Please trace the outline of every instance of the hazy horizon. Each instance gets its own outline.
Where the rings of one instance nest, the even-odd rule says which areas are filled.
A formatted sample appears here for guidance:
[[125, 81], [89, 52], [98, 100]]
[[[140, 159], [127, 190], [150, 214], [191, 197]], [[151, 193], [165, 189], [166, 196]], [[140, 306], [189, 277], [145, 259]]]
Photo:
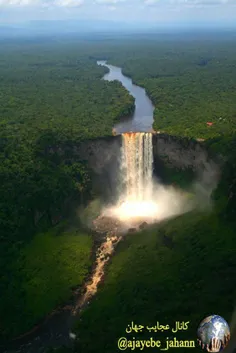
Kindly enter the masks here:
[[105, 37], [117, 36], [121, 37], [129, 35], [143, 37], [144, 35], [146, 39], [152, 39], [154, 34], [158, 36], [162, 35], [163, 40], [167, 39], [166, 35], [170, 35], [175, 37], [180, 35], [182, 39], [190, 34], [191, 38], [198, 37], [207, 39], [208, 37], [221, 39], [222, 35], [226, 40], [236, 36], [236, 27], [235, 23], [230, 23], [224, 24], [212, 22], [212, 23], [169, 23], [158, 25], [151, 23], [144, 23], [140, 24], [136, 23], [127, 23], [119, 21], [93, 20], [62, 20], [34, 20], [26, 22], [16, 23], [0, 23], [0, 38], [4, 39], [11, 38], [27, 38], [40, 37], [42, 36], [46, 38], [68, 35], [72, 36], [76, 36], [93, 39], [102, 37], [107, 38]]
[[106, 24], [107, 28], [120, 24], [126, 28], [166, 28], [207, 27], [235, 27], [236, 19], [236, 0], [85, 0], [0, 0], [0, 22], [1, 26], [40, 26], [40, 21], [47, 21], [48, 28], [56, 23], [55, 21], [67, 21], [75, 26], [88, 27], [92, 23], [96, 24], [100, 21], [101, 27]]

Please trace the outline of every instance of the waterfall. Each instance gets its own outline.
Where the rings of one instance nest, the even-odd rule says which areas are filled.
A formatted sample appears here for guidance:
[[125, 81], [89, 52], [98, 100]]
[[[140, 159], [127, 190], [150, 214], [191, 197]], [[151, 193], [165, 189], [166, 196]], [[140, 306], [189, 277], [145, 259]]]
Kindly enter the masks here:
[[124, 185], [125, 190], [126, 200], [132, 202], [140, 202], [149, 200], [152, 198], [153, 188], [152, 182], [153, 166], [153, 158], [152, 135], [151, 133], [142, 133], [123, 133], [122, 136], [121, 164], [121, 173]]
[[107, 217], [112, 217], [121, 221], [124, 226], [131, 227], [139, 225], [144, 221], [148, 223], [158, 222], [164, 219], [169, 218], [182, 213], [187, 212], [194, 207], [194, 203], [190, 201], [186, 202], [186, 198], [183, 192], [176, 190], [172, 187], [162, 186], [153, 176], [153, 156], [152, 133], [142, 132], [130, 132], [122, 134], [121, 158], [120, 167], [120, 181], [118, 187], [118, 192], [117, 203], [104, 209], [103, 215]]

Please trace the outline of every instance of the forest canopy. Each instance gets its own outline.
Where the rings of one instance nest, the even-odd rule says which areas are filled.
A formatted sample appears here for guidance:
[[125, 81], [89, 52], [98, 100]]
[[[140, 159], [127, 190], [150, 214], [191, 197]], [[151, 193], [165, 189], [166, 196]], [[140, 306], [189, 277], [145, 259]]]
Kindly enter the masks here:
[[235, 65], [236, 55], [236, 41], [234, 37], [215, 40], [173, 40], [165, 41], [160, 39], [137, 42], [133, 41], [127, 45], [123, 45], [122, 50], [111, 49], [106, 51], [108, 61], [122, 68], [124, 74], [131, 77], [135, 83], [145, 88], [155, 107], [153, 129], [175, 135], [206, 139], [231, 133], [236, 131], [236, 94], [235, 85], [236, 69]]
[[[37, 268], [27, 268], [22, 276], [22, 250], [26, 244], [31, 242], [36, 233], [45, 231], [60, 220], [63, 213], [67, 212], [74, 199], [83, 200], [89, 199], [92, 191], [90, 174], [86, 162], [78, 160], [69, 162], [59, 158], [51, 158], [44, 152], [51, 146], [77, 142], [85, 139], [111, 135], [114, 123], [121, 117], [130, 114], [134, 106], [134, 100], [118, 81], [112, 82], [101, 80], [107, 69], [96, 64], [96, 60], [89, 58], [82, 43], [52, 42], [2, 44], [0, 52], [0, 194], [0, 299], [1, 335], [16, 334], [31, 327], [33, 323], [58, 303], [58, 296], [65, 294], [52, 289], [51, 305], [45, 303], [44, 309], [27, 318], [32, 308], [25, 309], [24, 299], [30, 286], [24, 284], [32, 275], [32, 281], [42, 281], [42, 278], [36, 276]], [[71, 283], [69, 271], [63, 284], [68, 288], [60, 288], [66, 294]], [[87, 239], [81, 259], [90, 252], [91, 245]], [[65, 256], [68, 245], [69, 237], [61, 241]], [[48, 256], [50, 262], [54, 260], [40, 247], [38, 257]], [[71, 258], [68, 262], [73, 267], [78, 260]], [[5, 311], [9, 306], [13, 310], [6, 315]], [[81, 239], [73, 241], [79, 248]], [[77, 284], [73, 278], [73, 285]]]
[[[122, 116], [129, 114], [133, 108], [134, 100], [118, 81], [112, 82], [101, 80], [107, 69], [97, 65], [95, 60], [90, 59], [83, 52], [80, 46], [54, 43], [54, 45], [40, 44], [1, 48], [0, 74], [0, 206], [1, 222], [0, 226], [4, 239], [11, 237], [10, 233], [17, 233], [19, 228], [24, 227], [29, 214], [34, 215], [37, 209], [41, 212], [68, 196], [74, 188], [71, 168], [59, 162], [55, 163], [44, 158], [39, 153], [48, 145], [70, 142], [100, 136], [111, 135], [114, 123]], [[84, 167], [77, 164], [77, 174], [85, 175]], [[57, 183], [59, 188], [55, 190]]]
[[[45, 151], [55, 145], [76, 143], [85, 139], [111, 135], [114, 124], [120, 118], [132, 113], [134, 106], [134, 100], [118, 81], [112, 82], [101, 80], [107, 69], [96, 64], [96, 60], [105, 59], [110, 63], [118, 66], [139, 85], [144, 87], [155, 105], [153, 129], [171, 134], [206, 139], [206, 145], [218, 154], [230, 155], [228, 166], [215, 197], [220, 205], [232, 219], [236, 215], [232, 212], [235, 202], [235, 142], [230, 135], [235, 133], [236, 115], [235, 67], [236, 51], [235, 40], [221, 41], [166, 41], [152, 37], [141, 41], [130, 39], [98, 41], [46, 41], [14, 43], [6, 43], [0, 47], [0, 243], [0, 299], [1, 335], [8, 337], [29, 329], [43, 315], [68, 296], [68, 286], [75, 285], [79, 274], [78, 284], [82, 283], [90, 264], [91, 238], [86, 234], [72, 231], [68, 234], [59, 238], [56, 229], [46, 232], [54, 224], [74, 197], [82, 200], [91, 198], [92, 188], [90, 171], [85, 161], [74, 160], [69, 163], [61, 158], [50, 158]], [[218, 225], [218, 218], [214, 215], [212, 219], [196, 220], [197, 225], [190, 219], [185, 230], [173, 220], [173, 228], [169, 230], [185, 243], [184, 237], [192, 227], [197, 229], [189, 239], [189, 246], [199, 227], [202, 237], [196, 247], [213, 234]], [[140, 242], [137, 246], [144, 250], [150, 239], [151, 251], [144, 259], [162, 259], [162, 247], [159, 256], [154, 256], [152, 244], [156, 244], [156, 232], [149, 237], [140, 237]], [[67, 269], [63, 274], [63, 278], [50, 280], [53, 275], [47, 268], [48, 263], [53, 270], [59, 253], [63, 253], [59, 262], [59, 269], [66, 263]], [[130, 302], [124, 297], [128, 314], [133, 300], [132, 272], [129, 281]], [[31, 292], [37, 292], [41, 310], [37, 310], [29, 298]], [[40, 282], [45, 286], [50, 282], [50, 304], [47, 300], [46, 294], [39, 290]], [[106, 291], [113, 277], [111, 268], [105, 294], [97, 303], [106, 305], [107, 301]], [[148, 265], [154, 272], [149, 274], [151, 283], [160, 264]], [[153, 291], [154, 304], [161, 287], [165, 279]], [[218, 256], [227, 258], [229, 254], [227, 246]], [[225, 234], [229, 236], [229, 244], [234, 237], [226, 226]], [[209, 220], [214, 225], [212, 233], [207, 232]], [[165, 248], [164, 252], [167, 263], [172, 258]], [[172, 283], [173, 274], [164, 288], [168, 292], [168, 285]], [[217, 235], [220, 244], [222, 238], [220, 226]], [[89, 309], [84, 321], [90, 323]], [[127, 258], [132, 258], [132, 251], [127, 250]], [[111, 309], [107, 306], [108, 310], [103, 312], [110, 317]], [[123, 309], [123, 297], [117, 297]], [[84, 334], [84, 344], [91, 339]], [[196, 268], [199, 256], [196, 250]], [[135, 248], [137, 240], [131, 240]], [[104, 337], [100, 335], [102, 348]], [[206, 244], [207, 249], [212, 253], [211, 248]], [[175, 265], [173, 256], [173, 267], [175, 272]], [[229, 279], [223, 272], [223, 278]], [[210, 274], [206, 281], [210, 283]], [[197, 286], [202, 283], [200, 277]], [[146, 299], [146, 288], [143, 293]], [[233, 196], [228, 198], [230, 191]], [[214, 258], [211, 263], [214, 268]]]

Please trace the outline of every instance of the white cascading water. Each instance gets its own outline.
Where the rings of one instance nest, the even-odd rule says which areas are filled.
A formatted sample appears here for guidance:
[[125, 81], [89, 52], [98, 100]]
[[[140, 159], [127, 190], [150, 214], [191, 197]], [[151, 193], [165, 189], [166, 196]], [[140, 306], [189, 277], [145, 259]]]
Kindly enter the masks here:
[[[73, 311], [73, 315], [76, 315], [79, 311], [97, 291], [97, 286], [104, 274], [104, 267], [112, 254], [116, 245], [122, 238], [120, 234], [131, 226], [136, 226], [140, 225], [140, 221], [146, 221], [149, 223], [155, 222], [189, 211], [192, 207], [191, 203], [186, 203], [186, 197], [172, 187], [165, 187], [161, 185], [153, 180], [153, 158], [152, 133], [124, 133], [122, 137], [121, 162], [120, 166], [121, 178], [121, 184], [125, 187], [120, 192], [119, 200], [117, 204], [110, 207], [105, 207], [102, 213], [97, 219], [99, 222], [110, 218], [121, 221], [122, 226], [120, 229], [113, 226], [111, 222], [112, 228], [107, 233], [105, 240], [99, 248], [97, 254], [96, 265], [92, 277], [85, 286], [86, 290], [84, 294], [77, 303]], [[70, 336], [73, 340], [76, 336], [71, 332]]]
[[150, 200], [152, 193], [152, 182], [153, 162], [152, 139], [152, 133], [123, 133], [122, 136], [122, 157], [121, 165], [122, 177], [125, 183], [126, 195], [127, 200], [135, 202], [141, 202], [146, 200]]
[[147, 133], [141, 132], [139, 133], [123, 133], [122, 136], [121, 161], [120, 169], [121, 179], [121, 183], [123, 186], [119, 201], [117, 206], [111, 210], [114, 216], [118, 217], [121, 221], [137, 222], [143, 219], [147, 220], [156, 219], [158, 210], [157, 203], [153, 199], [153, 193], [154, 189], [153, 180], [153, 156], [152, 133]]
[[188, 202], [186, 206], [186, 199], [182, 193], [170, 186], [165, 187], [153, 179], [153, 154], [152, 133], [139, 132], [133, 133], [133, 132], [122, 134], [121, 160], [120, 169], [121, 178], [120, 183], [123, 186], [118, 188], [120, 189], [118, 203], [111, 207], [105, 208], [103, 214], [107, 216], [115, 217], [128, 226], [136, 225], [143, 221], [150, 223], [162, 220], [187, 211], [192, 207]]

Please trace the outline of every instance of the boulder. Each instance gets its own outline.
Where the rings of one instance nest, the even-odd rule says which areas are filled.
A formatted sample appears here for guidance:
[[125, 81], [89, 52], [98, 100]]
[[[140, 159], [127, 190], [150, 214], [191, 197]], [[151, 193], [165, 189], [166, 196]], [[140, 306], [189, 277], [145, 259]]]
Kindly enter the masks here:
[[136, 232], [136, 228], [129, 228], [128, 231], [128, 233], [132, 233]]
[[141, 223], [139, 226], [140, 231], [141, 230], [147, 227], [148, 225], [148, 223], [146, 222]]

